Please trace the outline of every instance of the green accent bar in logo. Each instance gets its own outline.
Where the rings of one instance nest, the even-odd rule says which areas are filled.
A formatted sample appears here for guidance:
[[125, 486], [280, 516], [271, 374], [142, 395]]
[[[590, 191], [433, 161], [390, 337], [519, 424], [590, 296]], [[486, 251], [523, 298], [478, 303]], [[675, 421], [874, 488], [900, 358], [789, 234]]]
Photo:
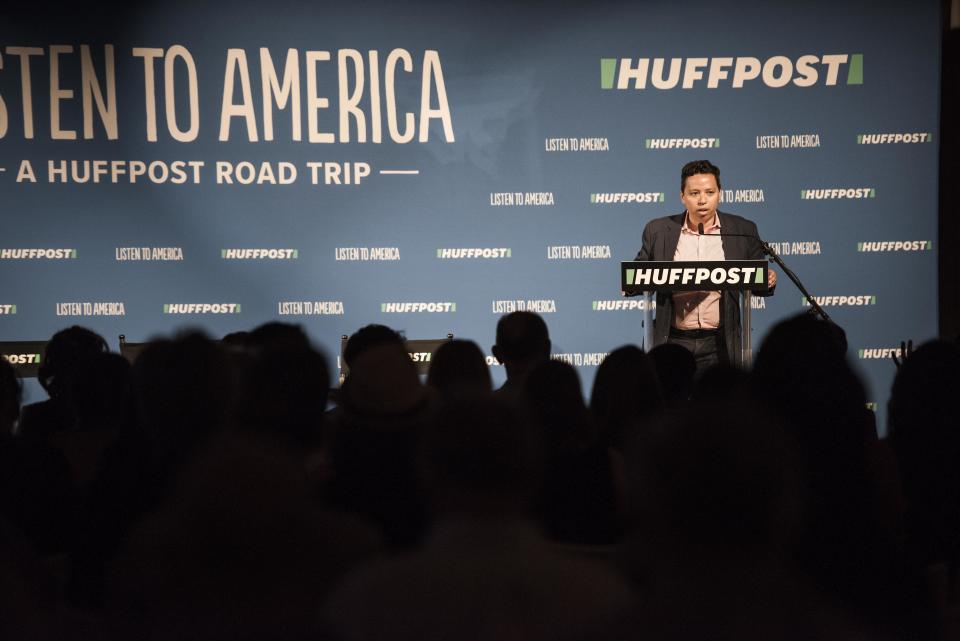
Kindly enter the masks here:
[[221, 249], [221, 258], [226, 258], [226, 249]]
[[598, 301], [593, 301], [592, 304], [592, 308], [595, 312], [597, 310], [598, 306]]
[[71, 258], [76, 259], [77, 257], [77, 251], [78, 250], [74, 249], [72, 250], [71, 251]]
[[299, 251], [298, 249], [294, 249], [293, 252], [293, 257], [294, 259], [298, 259], [299, 255]]
[[861, 359], [863, 359], [865, 350], [861, 349], [859, 350], [858, 351], [858, 357]]
[[933, 142], [933, 136], [932, 132], [931, 132], [927, 134], [928, 138], [927, 137], [927, 142]]
[[438, 248], [436, 254], [437, 252], [437, 258], [440, 258], [441, 256], [442, 251], [441, 248]]
[[507, 248], [506, 255], [508, 258], [512, 257], [512, 248]]
[[763, 283], [762, 276], [763, 278], [763, 268], [758, 267], [756, 270], [755, 284], [759, 284]]
[[381, 313], [384, 313], [386, 308], [386, 304], [385, 303], [381, 303]]
[[169, 314], [169, 309], [170, 305], [168, 304], [164, 304], [163, 307], [163, 313], [167, 314], [168, 312]]
[[236, 304], [236, 309], [235, 313], [240, 315], [241, 311], [241, 304]]
[[863, 134], [858, 134], [857, 137], [857, 144], [862, 144], [863, 138], [864, 138]]
[[848, 85], [863, 85], [863, 54], [851, 54], [847, 82]]
[[645, 140], [645, 148], [649, 149], [651, 146], [651, 138], [650, 140], [649, 138]]
[[926, 249], [929, 251], [933, 249], [932, 245], [932, 241], [927, 241]]
[[665, 196], [664, 192], [661, 192], [659, 198], [659, 202], [664, 202]]
[[634, 278], [636, 270], [634, 269], [626, 269], [626, 280], [627, 284], [635, 284], [634, 282], [635, 278]]
[[806, 297], [801, 297], [801, 305], [804, 306], [808, 306], [809, 304], [809, 302]]
[[719, 138], [716, 138], [713, 142], [712, 147], [717, 148], [721, 147], [720, 146], [720, 142]]
[[858, 242], [857, 245], [857, 250], [858, 252], [862, 252], [863, 251], [864, 243], [862, 242]]
[[876, 305], [876, 296], [872, 296], [871, 299], [871, 305]]
[[16, 314], [17, 312], [17, 307], [16, 305], [12, 305], [12, 314]]
[[595, 194], [590, 194], [590, 202], [592, 203], [596, 203], [597, 197], [597, 195]]
[[807, 199], [807, 191], [809, 190], [803, 189], [801, 191], [801, 199]]
[[613, 58], [602, 58], [600, 62], [601, 70], [601, 89], [612, 89], [616, 69], [617, 59]]
[[875, 189], [871, 188], [870, 191], [869, 197], [871, 198], [875, 198]]
[[454, 301], [454, 303], [452, 303], [452, 312], [456, 312], [457, 310], [457, 305]]

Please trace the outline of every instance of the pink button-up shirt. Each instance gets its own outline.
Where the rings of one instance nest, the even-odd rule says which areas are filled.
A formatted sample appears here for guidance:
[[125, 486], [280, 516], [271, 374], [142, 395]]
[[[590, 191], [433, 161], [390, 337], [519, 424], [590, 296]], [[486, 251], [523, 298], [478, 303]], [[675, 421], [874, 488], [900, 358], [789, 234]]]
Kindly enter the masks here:
[[[673, 327], [684, 330], [701, 329], [714, 329], [720, 327], [720, 291], [691, 291], [689, 292], [674, 292], [673, 297], [673, 306], [674, 312]], [[689, 220], [686, 216], [674, 256], [674, 261], [725, 261], [721, 238], [702, 236], [696, 230], [689, 227]], [[715, 215], [713, 221], [704, 227], [704, 234], [720, 233], [719, 217]]]

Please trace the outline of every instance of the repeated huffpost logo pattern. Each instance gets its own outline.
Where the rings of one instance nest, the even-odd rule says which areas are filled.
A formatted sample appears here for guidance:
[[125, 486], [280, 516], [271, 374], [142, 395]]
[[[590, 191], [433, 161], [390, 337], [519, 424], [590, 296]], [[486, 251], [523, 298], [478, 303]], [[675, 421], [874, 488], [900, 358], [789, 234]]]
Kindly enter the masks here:
[[848, 199], [871, 199], [876, 197], [876, 189], [871, 187], [852, 187], [850, 188], [806, 188], [801, 190], [801, 199], [806, 200], [825, 200]]
[[4, 248], [0, 250], [0, 259], [7, 260], [36, 260], [40, 259], [55, 260], [68, 260], [77, 258], [77, 250], [73, 248]]
[[[818, 305], [822, 306], [869, 306], [877, 304], [877, 296], [873, 295], [833, 295], [829, 296], [812, 296]], [[809, 306], [809, 302], [804, 296], [801, 299], [803, 306]]]
[[865, 241], [857, 243], [857, 252], [892, 252], [907, 251], [911, 252], [920, 251], [932, 251], [933, 247], [933, 242], [928, 240], [918, 241]]
[[600, 87], [605, 90], [637, 90], [656, 89], [661, 90], [705, 88], [711, 89], [724, 88], [739, 89], [759, 83], [771, 88], [783, 87], [789, 84], [798, 87], [810, 87], [815, 85], [834, 86], [845, 80], [845, 85], [860, 85], [864, 83], [864, 57], [862, 53], [844, 54], [804, 55], [796, 58], [780, 55], [774, 55], [763, 60], [750, 56], [733, 57], [659, 58], [600, 58]]

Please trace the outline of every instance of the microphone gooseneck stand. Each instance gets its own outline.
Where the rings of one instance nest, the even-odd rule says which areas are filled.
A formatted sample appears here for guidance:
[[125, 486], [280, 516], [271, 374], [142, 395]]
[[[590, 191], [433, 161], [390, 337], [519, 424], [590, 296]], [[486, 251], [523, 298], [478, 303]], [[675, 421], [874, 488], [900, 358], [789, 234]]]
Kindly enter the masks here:
[[796, 286], [801, 292], [809, 303], [811, 308], [811, 313], [817, 314], [825, 321], [832, 323], [832, 319], [828, 315], [810, 294], [796, 275], [784, 262], [771, 245], [758, 236], [742, 234], [731, 234], [727, 233], [713, 234], [705, 234], [703, 224], [699, 222], [698, 227], [698, 234], [706, 236], [719, 236], [744, 237], [757, 240], [760, 244], [765, 254], [777, 264]]

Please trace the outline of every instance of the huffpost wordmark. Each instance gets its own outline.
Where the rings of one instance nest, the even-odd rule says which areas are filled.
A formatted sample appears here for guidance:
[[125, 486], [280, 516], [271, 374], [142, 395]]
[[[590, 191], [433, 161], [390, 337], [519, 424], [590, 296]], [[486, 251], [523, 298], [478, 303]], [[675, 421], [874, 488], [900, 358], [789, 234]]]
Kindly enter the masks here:
[[393, 180], [420, 176], [420, 169], [394, 166], [378, 168], [366, 161], [308, 161], [297, 163], [281, 160], [235, 161], [171, 160], [109, 159], [54, 159], [39, 161], [24, 159], [17, 165], [15, 182], [26, 185], [39, 184], [116, 185], [122, 184], [191, 185], [210, 183], [227, 186], [273, 185], [286, 186], [304, 182], [317, 186], [360, 186], [376, 176], [391, 176]]

